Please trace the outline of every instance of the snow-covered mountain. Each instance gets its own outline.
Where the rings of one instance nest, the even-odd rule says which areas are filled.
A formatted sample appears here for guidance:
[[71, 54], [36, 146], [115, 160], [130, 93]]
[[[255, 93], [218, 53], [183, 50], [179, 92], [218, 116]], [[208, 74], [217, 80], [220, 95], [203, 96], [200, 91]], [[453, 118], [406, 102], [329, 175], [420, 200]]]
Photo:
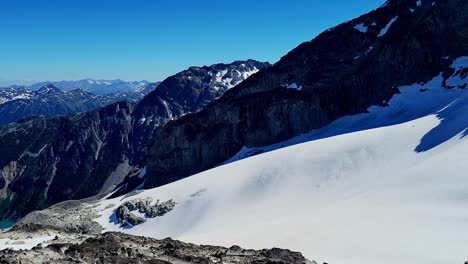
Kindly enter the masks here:
[[145, 89], [145, 88], [151, 83], [145, 80], [141, 81], [125, 81], [117, 79], [118, 80], [96, 80], [87, 78], [89, 79], [78, 80], [76, 81], [49, 81], [36, 83], [28, 86], [29, 89], [33, 90], [37, 90], [44, 86], [44, 85], [51, 84], [61, 89], [67, 90], [80, 89], [99, 95], [104, 94], [126, 93], [135, 92], [139, 92]]
[[146, 154], [147, 148], [153, 139], [152, 135], [158, 127], [189, 113], [194, 113], [200, 111], [211, 102], [220, 97], [226, 92], [251, 76], [263, 69], [269, 68], [270, 64], [266, 62], [260, 62], [253, 60], [248, 60], [244, 61], [236, 61], [228, 64], [222, 63], [200, 67], [192, 67], [168, 78], [162, 82], [154, 91], [144, 98], [136, 107], [133, 115], [136, 123], [131, 135], [134, 149], [134, 156], [137, 160], [143, 158]]
[[[116, 231], [159, 238], [170, 237], [201, 244], [238, 245], [249, 248], [282, 247], [302, 252], [310, 259], [332, 263], [389, 263], [463, 263], [466, 259], [467, 236], [460, 235], [460, 231], [468, 228], [466, 204], [468, 185], [466, 156], [468, 158], [468, 90], [461, 88], [445, 89], [441, 75], [428, 82], [399, 87], [400, 93], [390, 100], [387, 107], [375, 106], [368, 109], [369, 113], [344, 117], [320, 129], [262, 149], [245, 149], [230, 161], [242, 159], [248, 151], [274, 151], [218, 167], [168, 185], [124, 197], [100, 201], [97, 209], [100, 216], [96, 221], [108, 231]], [[142, 224], [123, 228], [116, 220], [116, 209], [126, 202], [148, 198], [161, 202], [172, 200], [176, 203], [173, 210], [160, 217], [145, 218]], [[446, 82], [458, 87], [466, 86], [468, 78], [459, 74], [468, 68], [468, 56], [454, 60], [453, 67], [457, 71]], [[141, 216], [138, 210], [129, 213]]]
[[33, 91], [25, 87], [6, 87], [4, 88], [0, 88], [0, 104], [2, 104], [9, 101], [20, 99], [29, 99]]
[[[148, 177], [145, 188], [157, 187], [214, 167], [224, 162], [245, 147], [263, 147], [322, 127], [341, 117], [366, 112], [369, 107], [375, 105], [385, 106], [390, 99], [399, 92], [397, 87], [413, 83], [426, 82], [442, 71], [444, 79], [452, 74], [451, 59], [468, 55], [468, 2], [460, 0], [423, 1], [391, 0], [382, 7], [325, 31], [312, 40], [301, 44], [284, 56], [276, 63], [229, 90], [219, 99], [210, 104], [198, 113], [185, 116], [157, 130], [152, 138], [153, 144], [147, 155]], [[357, 30], [356, 26], [362, 24], [367, 30]], [[444, 83], [446, 88], [453, 87], [448, 83]]]
[[[468, 154], [468, 90], [464, 88], [467, 84], [468, 56], [452, 59], [452, 74], [444, 78], [441, 73], [430, 81], [397, 87], [401, 92], [393, 97], [386, 106], [371, 106], [366, 113], [343, 117], [324, 127], [267, 147], [251, 149], [245, 148], [221, 166], [161, 187], [134, 192], [118, 198], [96, 198], [79, 203], [73, 202], [59, 204], [43, 211], [33, 212], [20, 221], [20, 226], [36, 225], [50, 227], [54, 230], [78, 230], [90, 233], [112, 231], [161, 239], [170, 237], [198, 244], [235, 245], [255, 249], [279, 247], [302, 252], [306, 258], [318, 261], [313, 263], [345, 263], [349, 264], [378, 263], [386, 264], [403, 263], [423, 264], [462, 263], [466, 260], [467, 237], [459, 234], [468, 228], [466, 204], [468, 189], [466, 158]], [[52, 236], [40, 235], [30, 239], [24, 238], [18, 247], [30, 248], [39, 243], [53, 243]], [[0, 239], [0, 248], [10, 247], [11, 239]], [[148, 178], [145, 168], [138, 177]], [[67, 239], [67, 234], [57, 233], [60, 238]], [[447, 83], [454, 86], [450, 89], [445, 88]]]

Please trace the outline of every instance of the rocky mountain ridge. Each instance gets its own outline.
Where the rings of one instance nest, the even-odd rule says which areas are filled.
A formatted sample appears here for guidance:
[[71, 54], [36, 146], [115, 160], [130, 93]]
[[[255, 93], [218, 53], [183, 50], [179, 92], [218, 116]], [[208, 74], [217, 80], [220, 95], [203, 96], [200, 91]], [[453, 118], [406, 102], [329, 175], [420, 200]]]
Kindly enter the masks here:
[[7, 250], [0, 251], [0, 262], [5, 263], [107, 263], [155, 263], [159, 264], [182, 263], [218, 263], [261, 264], [266, 263], [301, 264], [315, 264], [303, 257], [300, 253], [278, 248], [259, 250], [248, 250], [235, 246], [228, 248], [214, 246], [189, 244], [167, 238], [162, 240], [132, 236], [119, 233], [113, 233], [109, 232], [95, 237], [91, 237], [79, 242], [61, 242], [59, 237], [47, 245], [37, 246], [30, 250], [15, 251]]

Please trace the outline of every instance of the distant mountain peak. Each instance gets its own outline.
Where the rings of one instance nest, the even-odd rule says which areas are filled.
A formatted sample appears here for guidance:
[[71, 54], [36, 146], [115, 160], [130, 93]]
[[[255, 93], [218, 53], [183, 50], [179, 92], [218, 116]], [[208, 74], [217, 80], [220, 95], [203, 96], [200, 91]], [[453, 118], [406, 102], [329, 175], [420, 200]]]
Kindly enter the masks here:
[[64, 92], [53, 84], [47, 84], [43, 86], [36, 92], [39, 93], [44, 94], [57, 93]]

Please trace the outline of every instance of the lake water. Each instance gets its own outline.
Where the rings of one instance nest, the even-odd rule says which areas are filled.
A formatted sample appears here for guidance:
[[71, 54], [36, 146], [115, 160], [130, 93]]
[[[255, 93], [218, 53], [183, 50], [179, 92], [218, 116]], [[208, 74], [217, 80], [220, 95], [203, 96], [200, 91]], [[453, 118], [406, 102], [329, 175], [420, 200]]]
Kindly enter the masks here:
[[14, 225], [16, 223], [12, 221], [0, 221], [0, 229], [5, 229], [10, 227]]

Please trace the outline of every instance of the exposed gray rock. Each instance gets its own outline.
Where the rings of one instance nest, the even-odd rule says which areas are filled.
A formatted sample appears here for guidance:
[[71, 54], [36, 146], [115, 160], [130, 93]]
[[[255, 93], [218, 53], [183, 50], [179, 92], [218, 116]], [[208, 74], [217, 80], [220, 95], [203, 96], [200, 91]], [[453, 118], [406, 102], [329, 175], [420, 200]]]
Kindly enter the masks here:
[[35, 229], [50, 229], [66, 233], [83, 234], [101, 234], [102, 228], [98, 223], [94, 221], [99, 215], [96, 209], [95, 211], [96, 201], [103, 196], [98, 196], [86, 199], [74, 201], [67, 201], [59, 203], [43, 210], [31, 212], [23, 218], [19, 220], [13, 228], [15, 230], [26, 230], [33, 227]]
[[310, 264], [314, 263], [303, 257], [300, 253], [278, 248], [259, 250], [248, 250], [235, 246], [228, 248], [212, 246], [188, 244], [168, 238], [163, 240], [132, 236], [119, 233], [107, 233], [87, 239], [81, 243], [53, 243], [43, 247], [38, 246], [31, 250], [21, 251], [4, 250], [0, 252], [0, 262], [8, 264], [51, 263], [133, 263], [182, 264], [194, 263], [205, 264], [218, 263], [247, 264]]
[[[115, 211], [116, 216], [117, 220], [121, 225], [123, 227], [129, 227], [138, 225], [145, 222], [145, 219], [146, 218], [153, 218], [163, 216], [174, 208], [176, 204], [172, 199], [161, 203], [157, 200], [153, 205], [153, 200], [151, 197], [147, 197], [143, 199], [135, 199], [124, 203], [118, 207]], [[139, 213], [144, 215], [144, 218], [136, 215], [131, 212], [138, 211]]]

